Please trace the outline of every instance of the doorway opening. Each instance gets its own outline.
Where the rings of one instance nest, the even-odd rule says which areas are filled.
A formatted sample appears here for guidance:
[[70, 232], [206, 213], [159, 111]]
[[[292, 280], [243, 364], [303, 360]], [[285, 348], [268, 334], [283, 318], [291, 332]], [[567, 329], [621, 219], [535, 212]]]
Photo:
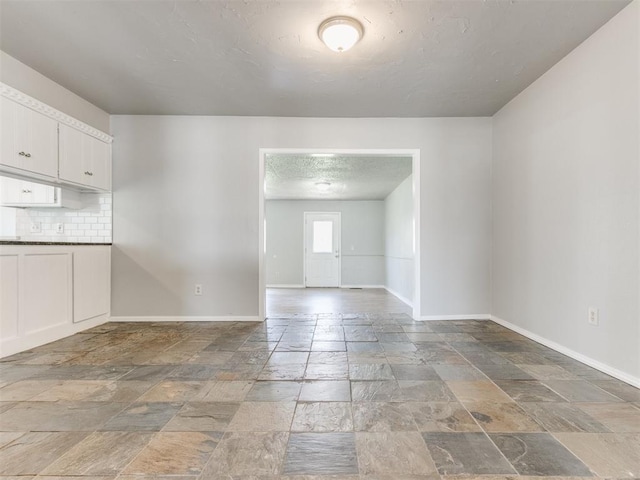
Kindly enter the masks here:
[[304, 212], [304, 287], [341, 287], [341, 212]]
[[[269, 298], [277, 297], [310, 298], [312, 287], [340, 287], [341, 290], [324, 288], [323, 296], [331, 289], [341, 301], [351, 301], [347, 289], [365, 289], [367, 295], [377, 295], [381, 302], [400, 305], [415, 318], [420, 318], [420, 151], [415, 149], [264, 149], [259, 152], [259, 315], [264, 319], [267, 312], [267, 287], [276, 287], [269, 289]], [[351, 290], [356, 301], [357, 290]]]

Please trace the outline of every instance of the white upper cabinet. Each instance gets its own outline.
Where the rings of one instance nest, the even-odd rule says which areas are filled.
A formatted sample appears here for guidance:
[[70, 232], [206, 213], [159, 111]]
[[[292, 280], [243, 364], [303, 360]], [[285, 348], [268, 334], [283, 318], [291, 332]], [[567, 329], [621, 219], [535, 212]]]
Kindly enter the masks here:
[[10, 178], [0, 177], [0, 206], [16, 206], [20, 207], [37, 206], [54, 206], [58, 200], [59, 194], [59, 188], [51, 186]]
[[56, 185], [64, 185], [68, 190], [83, 191], [109, 191], [111, 187], [111, 147], [112, 137], [5, 84], [0, 81], [0, 171], [14, 177]]
[[111, 189], [111, 145], [64, 124], [59, 124], [59, 176], [60, 180], [107, 191]]
[[60, 208], [81, 209], [85, 206], [80, 192], [53, 186], [0, 176], [0, 206], [8, 207], [27, 208]]
[[58, 169], [58, 124], [55, 120], [6, 98], [0, 96], [0, 156], [0, 164], [33, 173], [56, 178]]

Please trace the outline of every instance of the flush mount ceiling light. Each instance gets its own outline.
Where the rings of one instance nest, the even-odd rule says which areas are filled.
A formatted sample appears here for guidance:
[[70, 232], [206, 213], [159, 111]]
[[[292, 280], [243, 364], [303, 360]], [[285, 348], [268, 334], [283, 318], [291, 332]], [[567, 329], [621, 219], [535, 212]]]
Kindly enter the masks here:
[[315, 182], [315, 186], [319, 188], [317, 189], [323, 190], [327, 190], [331, 185], [331, 183], [329, 182]]
[[363, 28], [361, 23], [352, 17], [340, 16], [335, 16], [327, 19], [320, 24], [318, 31], [318, 37], [332, 50], [338, 52], [343, 52], [348, 50], [356, 44], [360, 40], [364, 33]]

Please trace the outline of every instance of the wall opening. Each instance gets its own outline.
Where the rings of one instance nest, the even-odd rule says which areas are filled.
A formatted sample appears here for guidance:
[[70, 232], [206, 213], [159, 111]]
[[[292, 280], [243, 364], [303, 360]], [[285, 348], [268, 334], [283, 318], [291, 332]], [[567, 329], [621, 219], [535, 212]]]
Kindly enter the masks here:
[[[272, 159], [276, 158], [285, 169], [289, 165], [281, 159], [294, 159], [303, 157], [312, 165], [317, 165], [322, 158], [333, 157], [337, 159], [348, 157], [356, 157], [362, 159], [383, 159], [388, 162], [404, 160], [410, 165], [409, 177], [405, 179], [402, 188], [408, 197], [408, 203], [403, 203], [404, 210], [408, 210], [404, 223], [410, 231], [404, 249], [410, 252], [411, 258], [404, 260], [409, 262], [409, 269], [404, 270], [410, 278], [411, 292], [404, 297], [389, 288], [387, 290], [404, 302], [410, 305], [413, 318], [420, 319], [420, 151], [415, 149], [291, 149], [263, 148], [259, 151], [259, 316], [264, 319], [266, 315], [267, 286], [274, 281], [273, 255], [267, 255], [267, 246], [266, 229], [268, 228], [272, 239], [275, 228], [273, 224], [267, 226], [267, 203], [271, 207], [275, 201], [286, 200], [277, 197], [278, 192], [272, 188], [271, 180], [267, 183], [267, 178], [273, 179]], [[300, 197], [295, 196], [289, 200], [306, 201], [304, 195], [315, 186], [323, 190], [333, 189], [340, 190], [341, 184], [334, 185], [321, 176], [312, 178], [313, 182], [308, 185], [298, 182]], [[297, 285], [289, 285], [282, 277], [274, 280], [289, 286], [305, 287], [302, 277]], [[348, 254], [351, 245], [343, 241], [341, 248]], [[330, 202], [324, 195], [319, 201], [329, 203], [339, 197], [333, 196]], [[300, 236], [304, 233], [303, 220], [301, 217], [300, 228]], [[302, 252], [299, 259], [300, 265], [304, 265], [304, 256]], [[386, 277], [383, 285], [376, 285], [386, 288]], [[345, 277], [341, 282], [345, 287]], [[361, 182], [365, 187], [367, 182]]]

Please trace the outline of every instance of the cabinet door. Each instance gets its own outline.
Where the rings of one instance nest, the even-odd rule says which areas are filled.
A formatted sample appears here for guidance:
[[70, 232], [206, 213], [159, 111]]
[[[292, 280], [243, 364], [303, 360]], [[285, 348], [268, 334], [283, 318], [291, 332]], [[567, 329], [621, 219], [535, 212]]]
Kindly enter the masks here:
[[12, 205], [19, 204], [22, 200], [22, 185], [22, 181], [11, 178], [5, 177], [0, 177], [0, 205]]
[[63, 124], [59, 124], [59, 177], [64, 180], [80, 184], [90, 185], [89, 156], [89, 145], [86, 139], [87, 135], [73, 128]]
[[25, 181], [26, 182], [22, 182], [23, 204], [28, 205], [41, 205], [46, 206], [55, 204], [56, 198], [55, 192], [56, 188], [51, 186]]
[[46, 206], [55, 205], [56, 201], [56, 188], [51, 186], [5, 177], [0, 177], [0, 205], [11, 206], [29, 206], [34, 205]]
[[18, 298], [19, 293], [18, 286], [18, 255], [0, 255], [0, 341], [10, 339], [18, 336]]
[[0, 113], [1, 111], [0, 140], [1, 154], [0, 163], [15, 168], [25, 169], [25, 164], [27, 159], [24, 147], [27, 137], [26, 131], [27, 115], [26, 108], [4, 97], [0, 97]]
[[0, 131], [1, 157], [0, 162], [4, 165], [53, 177], [57, 177], [58, 153], [57, 122], [52, 119], [3, 97], [0, 100], [1, 120]]
[[91, 246], [74, 252], [73, 257], [74, 297], [74, 322], [76, 323], [109, 313], [110, 307], [110, 252], [108, 247], [95, 247]]
[[21, 282], [20, 321], [23, 326], [23, 333], [28, 335], [61, 325], [71, 323], [71, 253], [52, 253], [50, 254], [28, 254], [24, 256]]
[[36, 203], [36, 197], [40, 197], [37, 185], [26, 181], [20, 181], [20, 189], [21, 193], [20, 198], [19, 205], [32, 205]]
[[107, 191], [111, 190], [111, 145], [90, 136], [91, 150], [91, 165], [90, 170], [92, 174], [91, 179], [93, 186]]
[[58, 172], [58, 123], [54, 120], [30, 109], [27, 109], [28, 126], [27, 133], [27, 145], [28, 153], [32, 156], [28, 157], [30, 170], [36, 172], [44, 174], [52, 177], [56, 177]]
[[66, 125], [60, 125], [59, 148], [60, 154], [59, 175], [61, 179], [99, 189], [110, 190], [111, 184], [111, 145], [106, 143]]

